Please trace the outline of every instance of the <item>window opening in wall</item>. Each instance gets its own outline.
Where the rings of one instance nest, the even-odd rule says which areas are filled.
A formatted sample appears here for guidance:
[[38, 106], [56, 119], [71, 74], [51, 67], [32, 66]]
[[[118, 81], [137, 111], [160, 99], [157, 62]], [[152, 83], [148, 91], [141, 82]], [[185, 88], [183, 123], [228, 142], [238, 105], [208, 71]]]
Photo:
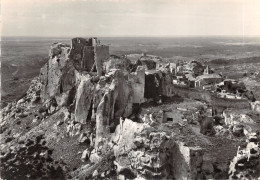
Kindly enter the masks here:
[[167, 118], [167, 122], [172, 122], [173, 120], [173, 118]]

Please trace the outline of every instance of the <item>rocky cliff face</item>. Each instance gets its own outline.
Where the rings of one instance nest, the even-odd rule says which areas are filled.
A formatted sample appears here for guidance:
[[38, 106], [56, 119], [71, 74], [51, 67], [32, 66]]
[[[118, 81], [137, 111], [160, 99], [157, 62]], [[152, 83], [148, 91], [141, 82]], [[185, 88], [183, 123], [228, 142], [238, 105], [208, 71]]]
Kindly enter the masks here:
[[83, 124], [86, 124], [86, 121], [91, 119], [88, 119], [89, 114], [92, 113], [91, 109], [93, 98], [95, 87], [95, 86], [91, 81], [91, 77], [89, 76], [82, 76], [81, 79], [77, 89], [76, 96], [75, 101], [76, 99], [75, 106], [75, 121], [79, 122]]
[[74, 84], [73, 82], [74, 78], [74, 76], [73, 67], [69, 60], [69, 56], [70, 48], [68, 45], [57, 43], [58, 44], [53, 44], [50, 50], [49, 56], [50, 58], [48, 62], [41, 70], [40, 79], [41, 84], [42, 82], [41, 96], [43, 100], [51, 98], [56, 96], [58, 97], [70, 90]]
[[171, 150], [174, 146], [174, 142], [170, 138], [165, 132], [151, 132], [155, 129], [149, 126], [146, 126], [142, 124], [133, 122], [127, 118], [120, 126], [118, 126], [115, 132], [112, 136], [112, 148], [116, 157], [116, 162], [115, 162], [118, 167], [124, 167], [120, 169], [122, 173], [123, 169], [128, 169], [136, 175], [152, 178], [153, 177], [169, 177], [171, 174], [171, 159], [172, 155]]
[[[2, 135], [1, 142], [1, 161], [5, 162], [1, 170], [7, 180], [10, 176], [20, 178], [38, 178], [42, 177], [51, 178], [112, 178], [116, 176], [120, 178], [151, 178], [183, 179], [228, 178], [228, 168], [220, 168], [221, 161], [215, 160], [220, 152], [217, 142], [222, 140], [211, 138], [199, 133], [199, 125], [193, 112], [203, 113], [203, 110], [192, 107], [194, 109], [177, 108], [171, 113], [165, 114], [164, 110], [170, 111], [166, 104], [181, 104], [187, 106], [182, 98], [172, 101], [175, 98], [167, 87], [171, 86], [172, 74], [166, 66], [156, 70], [145, 70], [150, 65], [146, 63], [147, 67], [132, 65], [128, 58], [111, 56], [103, 63], [107, 53], [107, 48], [98, 45], [98, 51], [94, 51], [98, 43], [97, 39], [73, 38], [71, 46], [57, 42], [51, 46], [48, 63], [42, 67], [39, 77], [34, 79], [25, 97], [18, 101], [10, 104], [2, 111], [1, 131]], [[152, 116], [150, 106], [157, 107], [164, 99], [165, 107], [154, 114], [161, 114], [161, 118]], [[23, 166], [29, 168], [36, 166], [31, 172], [14, 170]], [[139, 114], [142, 109], [146, 109], [149, 115], [142, 116]], [[235, 146], [227, 140], [231, 150]], [[232, 150], [231, 159], [235, 155]], [[227, 120], [231, 115], [226, 115]], [[229, 166], [225, 163], [225, 167]]]

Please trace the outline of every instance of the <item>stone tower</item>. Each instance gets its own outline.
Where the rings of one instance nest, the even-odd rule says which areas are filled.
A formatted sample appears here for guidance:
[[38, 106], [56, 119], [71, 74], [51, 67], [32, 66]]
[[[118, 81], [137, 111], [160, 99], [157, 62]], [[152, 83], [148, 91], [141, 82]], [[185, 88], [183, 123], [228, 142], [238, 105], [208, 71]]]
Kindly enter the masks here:
[[75, 68], [79, 70], [80, 71], [87, 71], [89, 72], [94, 70], [95, 68], [97, 71], [97, 73], [100, 77], [102, 74], [102, 67], [103, 61], [109, 58], [109, 46], [100, 44], [100, 41], [95, 37], [93, 37], [88, 39], [80, 38], [73, 38], [72, 41], [71, 46], [70, 57], [73, 61]]

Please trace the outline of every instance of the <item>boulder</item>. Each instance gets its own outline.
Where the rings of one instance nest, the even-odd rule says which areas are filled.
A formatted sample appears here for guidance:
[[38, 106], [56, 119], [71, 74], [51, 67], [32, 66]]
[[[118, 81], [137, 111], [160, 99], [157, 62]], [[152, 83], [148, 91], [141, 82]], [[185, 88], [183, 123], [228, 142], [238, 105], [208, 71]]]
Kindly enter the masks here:
[[87, 159], [88, 161], [88, 159], [90, 155], [90, 151], [87, 149], [83, 151], [81, 158], [81, 159], [84, 163]]
[[93, 150], [90, 155], [89, 158], [90, 161], [94, 163], [96, 163], [100, 162], [102, 158]]
[[92, 177], [97, 177], [99, 174], [97, 170], [95, 170], [92, 175]]

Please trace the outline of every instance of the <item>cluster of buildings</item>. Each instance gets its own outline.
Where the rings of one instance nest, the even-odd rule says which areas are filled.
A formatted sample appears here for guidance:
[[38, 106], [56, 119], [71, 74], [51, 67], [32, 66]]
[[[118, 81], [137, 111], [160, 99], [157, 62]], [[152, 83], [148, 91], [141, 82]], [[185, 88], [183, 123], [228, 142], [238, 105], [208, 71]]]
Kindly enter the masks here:
[[243, 82], [237, 80], [231, 79], [225, 79], [221, 74], [215, 73], [214, 72], [209, 66], [203, 66], [200, 62], [194, 61], [189, 62], [175, 63], [170, 63], [170, 69], [173, 75], [173, 84], [186, 87], [205, 90], [208, 91], [215, 93], [219, 96], [225, 98], [237, 99], [241, 99], [245, 98], [246, 88]]

